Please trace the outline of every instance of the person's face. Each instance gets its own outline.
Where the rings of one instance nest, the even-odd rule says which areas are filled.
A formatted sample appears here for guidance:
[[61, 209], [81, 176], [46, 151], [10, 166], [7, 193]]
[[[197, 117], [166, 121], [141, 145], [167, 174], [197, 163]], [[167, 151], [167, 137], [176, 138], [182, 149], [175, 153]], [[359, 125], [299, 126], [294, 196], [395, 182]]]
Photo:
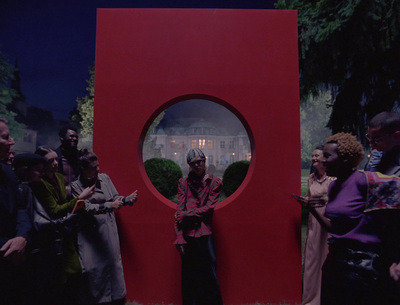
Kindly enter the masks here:
[[10, 136], [9, 130], [7, 126], [4, 122], [0, 122], [0, 160], [4, 160], [7, 159], [12, 146], [16, 143], [14, 141]]
[[65, 147], [72, 148], [77, 148], [78, 144], [78, 134], [74, 130], [68, 129], [64, 137], [60, 137], [61, 141]]
[[400, 138], [399, 132], [390, 133], [386, 133], [380, 128], [382, 127], [368, 127], [368, 132], [366, 136], [369, 141], [369, 144], [371, 149], [375, 149], [383, 152], [391, 150], [397, 143]]
[[323, 151], [318, 149], [317, 149], [313, 151], [312, 156], [312, 164], [315, 168], [320, 169], [324, 167], [323, 162], [324, 158], [323, 155]]
[[87, 167], [85, 168], [82, 168], [82, 173], [85, 178], [85, 179], [92, 180], [96, 180], [99, 172], [99, 164], [98, 160], [94, 161]]
[[15, 155], [15, 152], [11, 151], [10, 150], [6, 159], [5, 158], [5, 163], [9, 165], [12, 165]]
[[28, 182], [36, 182], [40, 181], [43, 176], [44, 172], [44, 164], [38, 164], [33, 166], [32, 166], [29, 171]]
[[54, 174], [58, 169], [58, 158], [56, 152], [52, 151], [51, 151], [44, 156], [48, 161], [48, 163], [46, 167], [46, 171], [49, 173]]
[[189, 164], [191, 170], [194, 174], [199, 175], [199, 176], [204, 174], [205, 170], [205, 161], [201, 160], [199, 160], [194, 162], [193, 162]]
[[323, 155], [324, 158], [323, 163], [324, 167], [325, 165], [327, 175], [329, 176], [338, 177], [339, 172], [343, 169], [344, 163], [340, 158], [337, 151], [337, 144], [335, 143], [329, 143], [324, 146]]

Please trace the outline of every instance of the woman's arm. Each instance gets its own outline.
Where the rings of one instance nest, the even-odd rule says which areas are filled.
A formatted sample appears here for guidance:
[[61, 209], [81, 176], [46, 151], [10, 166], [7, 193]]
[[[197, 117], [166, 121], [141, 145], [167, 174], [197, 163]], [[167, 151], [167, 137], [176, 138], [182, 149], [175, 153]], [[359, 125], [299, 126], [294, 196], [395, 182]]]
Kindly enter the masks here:
[[[94, 195], [90, 198], [85, 200], [85, 210], [89, 213], [94, 214], [98, 214], [110, 212], [123, 206], [122, 197], [118, 195], [118, 193], [109, 176], [103, 173], [101, 176], [101, 181], [97, 181], [93, 189]], [[81, 182], [79, 180], [75, 180], [71, 185], [72, 196], [81, 196], [85, 189]], [[101, 183], [101, 189], [102, 193], [100, 199], [95, 193], [101, 191], [95, 186], [99, 183]], [[103, 198], [103, 193], [105, 197]]]
[[[49, 183], [41, 182], [37, 184], [32, 188], [35, 195], [51, 218], [55, 219], [60, 218], [66, 216], [68, 212], [71, 212], [78, 198], [75, 198], [67, 202], [66, 199], [58, 196], [56, 191], [54, 187]], [[62, 187], [60, 184], [60, 188]]]
[[312, 196], [306, 199], [305, 200], [305, 204], [302, 205], [309, 209], [309, 211], [317, 220], [326, 231], [330, 232], [330, 231], [332, 227], [330, 219], [325, 216], [321, 209], [317, 209], [313, 206], [318, 206], [325, 205], [327, 201], [327, 197], [325, 196], [320, 197], [320, 196], [316, 197]]

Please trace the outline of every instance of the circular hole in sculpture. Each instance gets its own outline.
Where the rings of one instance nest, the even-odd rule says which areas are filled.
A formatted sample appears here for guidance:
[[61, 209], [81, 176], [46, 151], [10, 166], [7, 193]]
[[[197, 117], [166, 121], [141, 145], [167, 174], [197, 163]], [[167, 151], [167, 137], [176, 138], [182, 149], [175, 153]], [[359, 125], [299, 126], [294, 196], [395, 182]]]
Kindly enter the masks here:
[[223, 187], [219, 201], [225, 200], [237, 190], [245, 179], [250, 165], [252, 152], [251, 143], [247, 130], [240, 119], [230, 110], [218, 103], [203, 99], [189, 99], [178, 102], [167, 108], [162, 109], [157, 115], [156, 119], [149, 123], [149, 127], [145, 133], [142, 149], [142, 154], [145, 171], [152, 184], [160, 194], [170, 201], [177, 202], [177, 188], [179, 179], [188, 175], [190, 168], [186, 160], [187, 153], [192, 148], [200, 148], [206, 156], [206, 173], [214, 175], [223, 180]]

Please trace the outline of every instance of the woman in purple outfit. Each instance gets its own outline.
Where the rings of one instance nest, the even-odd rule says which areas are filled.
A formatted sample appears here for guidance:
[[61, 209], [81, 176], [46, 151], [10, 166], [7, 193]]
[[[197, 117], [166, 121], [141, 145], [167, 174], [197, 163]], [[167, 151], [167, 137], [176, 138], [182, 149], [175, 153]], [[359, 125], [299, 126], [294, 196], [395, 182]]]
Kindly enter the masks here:
[[[394, 201], [398, 202], [399, 178], [386, 176], [374, 173], [357, 171], [356, 169], [364, 155], [361, 143], [357, 141], [356, 137], [346, 133], [338, 133], [328, 138], [324, 150], [324, 163], [328, 176], [334, 176], [338, 179], [330, 184], [328, 194], [329, 198], [324, 215], [312, 206], [322, 200], [318, 198], [311, 198], [303, 203], [309, 207], [310, 211], [327, 230], [331, 236], [329, 240], [329, 253], [323, 267], [321, 301], [322, 305], [379, 305], [400, 304], [399, 290], [394, 281], [389, 274], [389, 266], [400, 258], [398, 249], [399, 241], [395, 235], [399, 230], [399, 216], [397, 212], [390, 211], [394, 206], [387, 209], [367, 208], [372, 204], [379, 206], [386, 205], [385, 200], [389, 198], [387, 206], [394, 203], [391, 197], [397, 197]], [[388, 187], [392, 187], [390, 192], [386, 191]]]

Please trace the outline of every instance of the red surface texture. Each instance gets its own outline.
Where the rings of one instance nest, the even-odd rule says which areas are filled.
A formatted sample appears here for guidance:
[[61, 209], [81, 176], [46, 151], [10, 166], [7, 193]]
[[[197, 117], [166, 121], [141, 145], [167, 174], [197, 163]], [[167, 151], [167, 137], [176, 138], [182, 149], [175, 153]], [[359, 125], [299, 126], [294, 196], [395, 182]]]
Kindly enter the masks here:
[[122, 253], [129, 300], [145, 304], [153, 303], [180, 304], [180, 257], [172, 243], [175, 239], [173, 225], [174, 205], [157, 192], [146, 175], [141, 156], [141, 143], [149, 125], [160, 112], [174, 103], [192, 98], [202, 98], [220, 103], [236, 114], [247, 128], [252, 144], [252, 160], [247, 177], [237, 192], [219, 205], [215, 213], [214, 220], [218, 275], [225, 304], [268, 303], [300, 303], [301, 293], [300, 207], [291, 197], [291, 193], [300, 193], [300, 132], [297, 27], [296, 11], [205, 9], [99, 9], [97, 25], [94, 142], [94, 150], [99, 156], [101, 170], [109, 174], [120, 193], [124, 195], [138, 188], [139, 198], [133, 208], [123, 208], [118, 213]]

